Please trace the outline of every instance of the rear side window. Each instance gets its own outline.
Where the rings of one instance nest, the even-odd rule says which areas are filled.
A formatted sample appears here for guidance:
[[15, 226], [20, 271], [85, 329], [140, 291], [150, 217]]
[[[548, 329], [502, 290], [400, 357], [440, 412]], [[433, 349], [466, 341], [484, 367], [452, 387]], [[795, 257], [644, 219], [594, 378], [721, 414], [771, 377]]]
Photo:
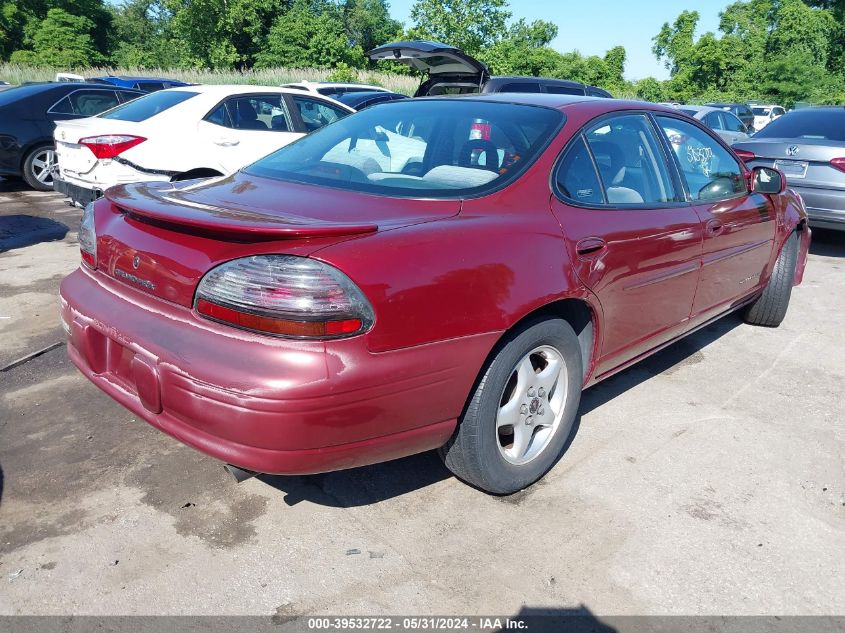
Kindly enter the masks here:
[[137, 88], [144, 91], [151, 92], [162, 90], [166, 87], [162, 82], [144, 82], [136, 84]]
[[761, 130], [755, 134], [755, 138], [788, 138], [799, 139], [803, 138], [824, 140], [845, 141], [845, 108], [829, 109], [817, 109], [809, 108], [790, 112], [774, 120]]
[[498, 92], [517, 93], [537, 93], [541, 92], [540, 84], [535, 82], [527, 82], [521, 83], [513, 82], [511, 83], [505, 84], [500, 88]]
[[294, 103], [307, 130], [310, 132], [341, 119], [349, 114], [346, 110], [332, 106], [324, 102], [297, 95], [292, 97]]
[[68, 114], [86, 116], [93, 116], [115, 107], [119, 104], [117, 94], [112, 90], [76, 90], [52, 106], [48, 112], [59, 114]]
[[[577, 95], [583, 95], [584, 91], [577, 87], [573, 87], [557, 85], [545, 85], [545, 91], [550, 94]], [[595, 96], [605, 96], [600, 94]]]
[[104, 118], [132, 122], [139, 122], [144, 121], [196, 96], [196, 92], [180, 91], [161, 91], [142, 96], [103, 115]]
[[242, 130], [273, 131], [285, 132], [294, 131], [292, 127], [289, 114], [285, 102], [280, 94], [273, 95], [244, 95], [228, 99], [205, 118], [210, 122], [230, 128]]
[[710, 112], [705, 116], [703, 120], [704, 124], [711, 128], [711, 129], [718, 130], [724, 129], [722, 123], [722, 117], [720, 113], [716, 112]]
[[601, 205], [605, 202], [601, 184], [598, 177], [592, 157], [582, 137], [579, 137], [569, 148], [558, 166], [555, 179], [559, 192], [567, 199], [577, 203], [592, 205]]
[[603, 184], [606, 202], [612, 205], [632, 204], [639, 205], [662, 204], [678, 200], [670, 174], [666, 157], [651, 125], [646, 115], [621, 115], [604, 121], [587, 130], [585, 135]]
[[667, 137], [675, 153], [677, 161], [693, 200], [714, 200], [730, 198], [747, 191], [743, 170], [739, 163], [718, 141], [696, 126], [675, 118], [657, 116], [658, 123]]
[[745, 127], [741, 120], [734, 116], [728, 113], [724, 113], [723, 117], [725, 124], [725, 130], [733, 132], [745, 132]]

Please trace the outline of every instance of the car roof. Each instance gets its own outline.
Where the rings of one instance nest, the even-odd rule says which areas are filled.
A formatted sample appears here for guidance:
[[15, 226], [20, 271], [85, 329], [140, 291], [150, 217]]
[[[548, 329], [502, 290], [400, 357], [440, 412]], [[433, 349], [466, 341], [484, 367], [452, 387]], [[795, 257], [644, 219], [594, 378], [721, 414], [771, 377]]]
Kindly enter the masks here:
[[[266, 86], [247, 84], [199, 84], [195, 85], [180, 86], [168, 89], [171, 91], [180, 91], [195, 92], [199, 94], [213, 94], [224, 96], [229, 94], [250, 93], [260, 93], [265, 92], [274, 93], [291, 94], [303, 97], [304, 91], [299, 89], [276, 86]], [[306, 96], [328, 99], [324, 96], [310, 94]]]
[[460, 95], [449, 95], [415, 98], [410, 101], [443, 100], [469, 100], [539, 106], [563, 110], [577, 104], [589, 104], [595, 106], [599, 106], [602, 111], [646, 109], [660, 112], [677, 113], [677, 109], [650, 102], [613, 99], [583, 95], [566, 95], [543, 93], [504, 93], [476, 93]]

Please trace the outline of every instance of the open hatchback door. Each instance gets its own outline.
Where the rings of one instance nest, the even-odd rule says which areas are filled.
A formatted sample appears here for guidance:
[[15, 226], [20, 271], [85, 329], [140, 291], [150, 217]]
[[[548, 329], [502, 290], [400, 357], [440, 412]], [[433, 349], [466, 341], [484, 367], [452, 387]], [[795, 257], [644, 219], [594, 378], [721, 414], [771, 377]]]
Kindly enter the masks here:
[[401, 62], [416, 70], [426, 73], [427, 77], [421, 84], [414, 96], [418, 97], [445, 94], [460, 94], [480, 92], [481, 88], [490, 76], [486, 65], [465, 53], [460, 49], [438, 42], [415, 40], [388, 43], [368, 51], [367, 56], [371, 61], [390, 60]]

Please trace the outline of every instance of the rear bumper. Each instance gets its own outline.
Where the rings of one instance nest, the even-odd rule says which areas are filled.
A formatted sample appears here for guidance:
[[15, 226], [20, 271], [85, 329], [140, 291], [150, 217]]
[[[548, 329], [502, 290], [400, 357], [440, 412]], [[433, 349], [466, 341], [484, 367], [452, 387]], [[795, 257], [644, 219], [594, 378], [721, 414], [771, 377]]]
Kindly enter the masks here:
[[809, 223], [812, 228], [819, 228], [839, 230], [845, 230], [845, 191], [841, 191], [808, 187], [803, 187], [790, 181], [788, 186], [801, 195], [806, 207]]
[[79, 269], [61, 283], [62, 317], [68, 336], [68, 353], [75, 366], [99, 388], [153, 426], [204, 453], [245, 469], [276, 474], [302, 474], [330, 471], [384, 461], [439, 447], [449, 439], [477, 373], [499, 333], [485, 334], [374, 355], [367, 350], [365, 336], [325, 343], [288, 341], [253, 335], [203, 320], [189, 309], [161, 302], [102, 275]]
[[55, 175], [53, 183], [54, 190], [64, 195], [69, 198], [74, 202], [84, 206], [93, 201], [103, 196], [103, 191], [98, 188], [87, 188], [61, 179]]

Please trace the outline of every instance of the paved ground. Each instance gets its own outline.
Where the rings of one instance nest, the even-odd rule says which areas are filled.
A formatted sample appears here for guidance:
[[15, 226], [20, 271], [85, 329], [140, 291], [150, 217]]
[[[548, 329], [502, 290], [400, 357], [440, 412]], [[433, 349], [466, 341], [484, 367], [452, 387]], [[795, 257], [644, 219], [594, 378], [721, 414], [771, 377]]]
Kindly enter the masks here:
[[[566, 456], [542, 483], [510, 498], [489, 498], [451, 478], [432, 453], [369, 468], [320, 476], [256, 479], [235, 486], [217, 463], [160, 434], [108, 399], [74, 371], [61, 347], [0, 375], [0, 613], [87, 614], [487, 613], [514, 614], [525, 608], [586, 608], [597, 614], [845, 614], [845, 401], [845, 282], [845, 237], [818, 233], [804, 285], [796, 289], [787, 322], [777, 330], [757, 329], [728, 318], [586, 393], [577, 434]], [[78, 264], [74, 230], [81, 215], [50, 194], [35, 194], [0, 182], [0, 364], [62, 339], [55, 306], [59, 279]]]

